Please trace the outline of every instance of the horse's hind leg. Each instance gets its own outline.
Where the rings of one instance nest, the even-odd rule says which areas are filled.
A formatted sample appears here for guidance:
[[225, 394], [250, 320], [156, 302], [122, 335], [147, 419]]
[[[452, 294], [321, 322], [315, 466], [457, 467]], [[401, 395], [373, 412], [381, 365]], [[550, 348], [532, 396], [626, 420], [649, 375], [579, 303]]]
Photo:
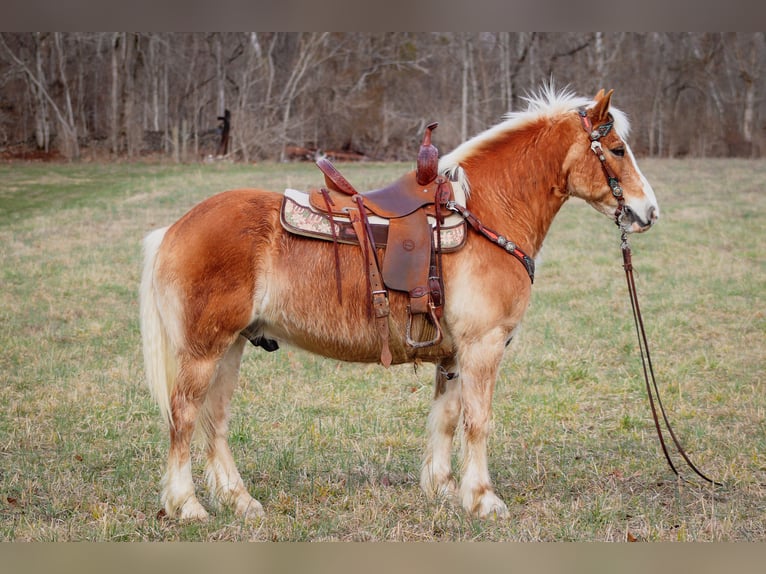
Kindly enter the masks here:
[[428, 419], [427, 428], [428, 440], [422, 467], [420, 481], [421, 487], [428, 497], [455, 494], [457, 489], [452, 473], [451, 462], [453, 438], [461, 413], [460, 378], [454, 358], [448, 358], [436, 365], [435, 388], [434, 399]]
[[227, 439], [230, 414], [230, 400], [236, 387], [242, 355], [247, 340], [243, 337], [238, 337], [220, 361], [205, 401], [201, 419], [201, 426], [205, 436], [207, 463], [205, 474], [213, 498], [216, 503], [231, 506], [238, 515], [250, 518], [255, 518], [265, 515], [261, 504], [248, 493], [232, 456]]
[[167, 469], [162, 481], [162, 503], [168, 515], [182, 519], [206, 519], [208, 514], [196, 497], [192, 480], [190, 446], [199, 412], [216, 368], [216, 360], [194, 358], [187, 354], [183, 354], [178, 357], [179, 366], [178, 377], [170, 397], [170, 406], [172, 423], [170, 430], [170, 444]]

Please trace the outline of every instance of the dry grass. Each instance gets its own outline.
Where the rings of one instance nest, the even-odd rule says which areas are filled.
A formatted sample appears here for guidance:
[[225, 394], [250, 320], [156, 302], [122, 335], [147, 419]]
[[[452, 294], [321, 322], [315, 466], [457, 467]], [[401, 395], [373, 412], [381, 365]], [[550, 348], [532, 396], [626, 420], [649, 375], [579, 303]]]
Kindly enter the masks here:
[[[251, 348], [244, 361], [241, 387], [235, 398], [231, 445], [251, 492], [264, 503], [269, 518], [249, 524], [222, 510], [206, 524], [178, 524], [158, 518], [158, 486], [168, 441], [143, 382], [136, 302], [141, 238], [151, 228], [171, 222], [197, 201], [221, 189], [247, 185], [305, 188], [318, 182], [318, 173], [311, 165], [113, 166], [17, 165], [1, 168], [0, 235], [3, 286], [0, 296], [0, 540], [566, 540], [766, 540], [766, 391], [763, 380], [766, 201], [766, 163], [737, 160], [643, 161], [660, 200], [664, 219], [654, 231], [631, 240], [652, 352], [666, 406], [691, 455], [704, 470], [728, 485], [719, 489], [678, 483], [668, 471], [657, 445], [643, 389], [615, 228], [584, 204], [566, 205], [550, 233], [524, 329], [503, 362], [494, 409], [494, 431], [490, 445], [492, 474], [512, 513], [508, 522], [475, 522], [446, 500], [429, 504], [419, 492], [417, 477], [431, 390], [431, 368], [344, 365], [288, 349], [270, 355]], [[375, 185], [401, 174], [404, 164], [345, 165], [344, 173], [360, 186]]]

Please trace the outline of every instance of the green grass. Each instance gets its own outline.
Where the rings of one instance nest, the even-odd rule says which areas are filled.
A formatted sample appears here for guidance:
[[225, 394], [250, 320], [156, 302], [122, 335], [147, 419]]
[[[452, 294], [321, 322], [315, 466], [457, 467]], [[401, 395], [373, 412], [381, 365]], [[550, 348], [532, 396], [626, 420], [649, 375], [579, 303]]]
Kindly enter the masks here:
[[[342, 364], [286, 348], [272, 354], [247, 350], [239, 390], [234, 399], [231, 444], [245, 482], [267, 511], [266, 521], [245, 523], [224, 509], [204, 524], [177, 524], [157, 516], [167, 437], [143, 382], [137, 304], [141, 237], [152, 228], [172, 222], [196, 202], [220, 190], [242, 186], [306, 188], [321, 181], [313, 165], [12, 164], [0, 166], [0, 502], [0, 540], [64, 541], [223, 540], [626, 540], [766, 540], [766, 391], [764, 387], [766, 259], [766, 162], [738, 160], [646, 160], [641, 163], [661, 202], [662, 222], [651, 233], [631, 238], [640, 299], [663, 399], [680, 437], [698, 466], [728, 486], [719, 490], [677, 482], [667, 468], [656, 441], [643, 385], [615, 227], [587, 206], [573, 201], [563, 209], [549, 234], [523, 330], [505, 355], [496, 392], [489, 464], [498, 492], [508, 503], [512, 518], [500, 522], [472, 520], [450, 502], [426, 502], [417, 485], [433, 369]], [[344, 165], [343, 172], [361, 187], [379, 185], [409, 168], [403, 164]], [[207, 499], [200, 457], [194, 455], [195, 478], [204, 503]]]

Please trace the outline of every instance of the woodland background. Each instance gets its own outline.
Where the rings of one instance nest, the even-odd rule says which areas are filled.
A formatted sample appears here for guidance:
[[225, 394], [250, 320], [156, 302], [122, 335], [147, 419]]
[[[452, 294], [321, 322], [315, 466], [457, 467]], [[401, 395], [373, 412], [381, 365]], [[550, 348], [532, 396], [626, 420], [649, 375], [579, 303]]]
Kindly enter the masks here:
[[325, 152], [339, 159], [412, 159], [425, 124], [440, 121], [436, 144], [444, 151], [500, 120], [505, 112], [523, 106], [522, 98], [548, 81], [590, 97], [600, 88], [615, 88], [615, 104], [631, 116], [633, 127], [630, 143], [637, 154], [656, 157], [713, 156], [762, 157], [766, 151], [766, 33], [560, 33], [510, 32], [358, 33], [278, 32], [222, 33], [35, 32], [0, 34], [0, 158], [42, 158], [76, 160], [157, 157], [181, 162], [195, 161], [215, 153], [220, 138], [218, 117], [228, 108], [233, 121], [228, 156], [240, 161], [306, 159]]

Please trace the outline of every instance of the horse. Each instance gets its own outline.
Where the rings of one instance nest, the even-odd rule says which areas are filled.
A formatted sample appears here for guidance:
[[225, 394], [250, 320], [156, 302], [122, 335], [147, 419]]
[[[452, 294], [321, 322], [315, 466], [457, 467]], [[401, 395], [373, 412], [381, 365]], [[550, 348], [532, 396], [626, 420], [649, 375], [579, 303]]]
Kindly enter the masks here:
[[[244, 518], [264, 517], [263, 505], [250, 495], [234, 462], [227, 440], [231, 398], [236, 386], [246, 340], [242, 330], [255, 331], [265, 340], [285, 343], [325, 357], [348, 362], [380, 362], [381, 340], [364, 307], [370, 292], [363, 269], [364, 257], [358, 246], [317, 241], [288, 233], [279, 223], [282, 193], [258, 189], [237, 189], [219, 193], [200, 202], [170, 226], [152, 231], [144, 239], [144, 260], [140, 288], [140, 320], [147, 383], [168, 426], [170, 443], [160, 498], [166, 515], [178, 519], [205, 519], [210, 515], [196, 497], [192, 478], [190, 444], [196, 426], [201, 430], [206, 457], [205, 476], [215, 509], [225, 505]], [[501, 122], [464, 142], [438, 160], [438, 171], [466, 189], [465, 209], [488, 229], [496, 229], [532, 258], [538, 254], [555, 215], [570, 197], [580, 198], [616, 222], [624, 233], [645, 232], [657, 222], [660, 212], [652, 187], [642, 174], [626, 141], [630, 125], [626, 114], [611, 105], [612, 91], [601, 90], [591, 99], [545, 85], [526, 98], [526, 110], [507, 113]], [[392, 364], [432, 362], [435, 366], [434, 394], [427, 422], [427, 438], [420, 475], [420, 486], [428, 497], [445, 496], [457, 501], [469, 515], [481, 518], [509, 516], [508, 508], [495, 491], [488, 471], [487, 446], [493, 393], [501, 360], [529, 305], [532, 284], [527, 268], [483, 235], [470, 230], [462, 249], [442, 256], [444, 295], [441, 342], [419, 349], [406, 345], [407, 293], [391, 292], [389, 321]], [[452, 439], [461, 425], [462, 435], [460, 477], [451, 468]], [[332, 282], [338, 264], [342, 277], [342, 305], [338, 304]]]

